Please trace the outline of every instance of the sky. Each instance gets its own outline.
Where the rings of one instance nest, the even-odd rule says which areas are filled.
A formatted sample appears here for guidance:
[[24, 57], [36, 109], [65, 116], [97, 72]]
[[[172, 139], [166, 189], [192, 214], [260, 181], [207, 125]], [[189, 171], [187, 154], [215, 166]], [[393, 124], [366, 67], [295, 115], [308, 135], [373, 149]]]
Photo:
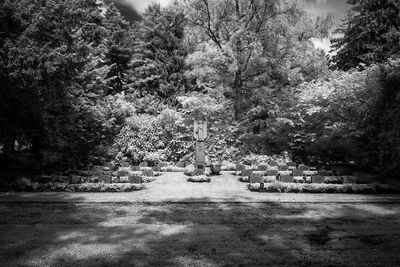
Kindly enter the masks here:
[[[344, 16], [346, 10], [347, 10], [348, 6], [345, 2], [345, 0], [306, 0], [306, 7], [308, 11], [314, 15], [318, 15], [322, 13], [333, 12], [340, 18]], [[148, 5], [154, 2], [158, 2], [162, 6], [166, 6], [171, 0], [112, 0], [120, 3], [134, 8], [137, 12], [142, 13]]]
[[[313, 16], [316, 16], [326, 14], [329, 12], [333, 12], [335, 15], [335, 20], [336, 26], [340, 25], [342, 19], [345, 15], [350, 6], [344, 2], [347, 0], [305, 0], [306, 4], [305, 6], [307, 11]], [[158, 2], [162, 6], [167, 6], [171, 0], [104, 0], [108, 2], [113, 1], [120, 10], [122, 15], [123, 15], [130, 21], [137, 20], [140, 13], [144, 12], [144, 11], [148, 5], [154, 2]], [[315, 39], [314, 43], [316, 47], [329, 51], [330, 49], [330, 43], [329, 39]]]

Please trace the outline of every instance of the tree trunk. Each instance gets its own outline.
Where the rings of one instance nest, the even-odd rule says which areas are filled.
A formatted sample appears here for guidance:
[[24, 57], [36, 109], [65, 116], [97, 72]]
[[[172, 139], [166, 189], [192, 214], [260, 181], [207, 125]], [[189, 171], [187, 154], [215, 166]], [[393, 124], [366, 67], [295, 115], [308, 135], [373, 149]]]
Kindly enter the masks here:
[[238, 70], [236, 73], [234, 82], [233, 86], [234, 96], [234, 118], [235, 120], [239, 120], [241, 115], [241, 110], [242, 104], [241, 106], [242, 98], [242, 87], [241, 72]]

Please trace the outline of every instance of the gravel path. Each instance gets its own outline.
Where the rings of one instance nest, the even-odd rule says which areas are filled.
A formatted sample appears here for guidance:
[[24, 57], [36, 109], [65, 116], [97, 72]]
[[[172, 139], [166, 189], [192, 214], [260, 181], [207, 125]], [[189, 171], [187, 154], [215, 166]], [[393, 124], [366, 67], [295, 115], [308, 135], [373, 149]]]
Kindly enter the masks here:
[[232, 175], [232, 172], [224, 172], [218, 176], [213, 176], [210, 183], [191, 183], [186, 181], [187, 177], [182, 173], [166, 173], [156, 178], [156, 180], [148, 184], [144, 184], [146, 188], [140, 191], [125, 193], [71, 193], [59, 192], [37, 193], [4, 193], [0, 194], [0, 202], [119, 202], [123, 203], [148, 202], [194, 203], [199, 202], [204, 203], [209, 202], [213, 203], [230, 202], [250, 203], [255, 202], [264, 202], [293, 203], [297, 202], [314, 203], [400, 203], [400, 195], [364, 195], [342, 194], [307, 194], [285, 193], [264, 193], [252, 192], [247, 189], [247, 184], [239, 181], [237, 176]]

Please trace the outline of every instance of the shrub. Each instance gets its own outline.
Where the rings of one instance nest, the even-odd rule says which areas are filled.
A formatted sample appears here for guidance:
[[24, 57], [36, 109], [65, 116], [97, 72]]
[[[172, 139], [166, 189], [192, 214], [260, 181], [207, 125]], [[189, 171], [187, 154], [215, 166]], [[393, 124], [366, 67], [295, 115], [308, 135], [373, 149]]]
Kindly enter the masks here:
[[120, 184], [91, 183], [75, 184], [69, 184], [56, 182], [46, 183], [33, 183], [28, 180], [30, 179], [25, 179], [8, 185], [1, 190], [7, 191], [28, 192], [129, 192], [143, 189], [141, 184], [132, 184], [128, 183]]
[[210, 182], [211, 180], [212, 179], [204, 175], [200, 175], [198, 176], [192, 176], [187, 179], [188, 182], [201, 183], [206, 182]]
[[185, 170], [185, 168], [175, 166], [171, 165], [170, 166], [162, 167], [161, 170], [163, 172], [184, 172]]
[[118, 161], [126, 159], [132, 163], [137, 164], [143, 161], [148, 161], [152, 164], [164, 160], [177, 162], [177, 161], [193, 151], [192, 133], [189, 126], [186, 125], [181, 114], [175, 111], [167, 109], [157, 116], [139, 114], [129, 119], [126, 126], [122, 129], [120, 133], [117, 137], [114, 145], [116, 150], [120, 151], [117, 157]]
[[269, 192], [290, 193], [338, 193], [361, 194], [391, 193], [400, 193], [400, 188], [393, 187], [389, 185], [379, 184], [344, 184], [309, 184], [287, 183], [282, 183], [278, 182], [276, 183], [270, 183], [264, 184], [264, 188], [260, 188], [260, 184], [249, 184], [248, 188], [251, 191]]

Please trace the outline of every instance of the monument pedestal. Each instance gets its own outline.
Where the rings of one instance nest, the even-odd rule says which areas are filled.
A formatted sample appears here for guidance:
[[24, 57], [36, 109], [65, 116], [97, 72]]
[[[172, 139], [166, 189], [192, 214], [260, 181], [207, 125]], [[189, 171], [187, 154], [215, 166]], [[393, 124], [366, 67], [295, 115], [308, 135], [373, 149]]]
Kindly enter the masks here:
[[205, 164], [206, 166], [205, 157], [205, 142], [203, 141], [197, 141], [196, 144], [196, 152], [195, 165], [196, 169], [195, 174], [198, 175], [203, 175], [205, 171]]
[[207, 121], [205, 120], [199, 119], [194, 121], [194, 136], [196, 140], [195, 155], [195, 175], [203, 175], [205, 172], [205, 164], [206, 166], [205, 157], [205, 140], [207, 136]]

